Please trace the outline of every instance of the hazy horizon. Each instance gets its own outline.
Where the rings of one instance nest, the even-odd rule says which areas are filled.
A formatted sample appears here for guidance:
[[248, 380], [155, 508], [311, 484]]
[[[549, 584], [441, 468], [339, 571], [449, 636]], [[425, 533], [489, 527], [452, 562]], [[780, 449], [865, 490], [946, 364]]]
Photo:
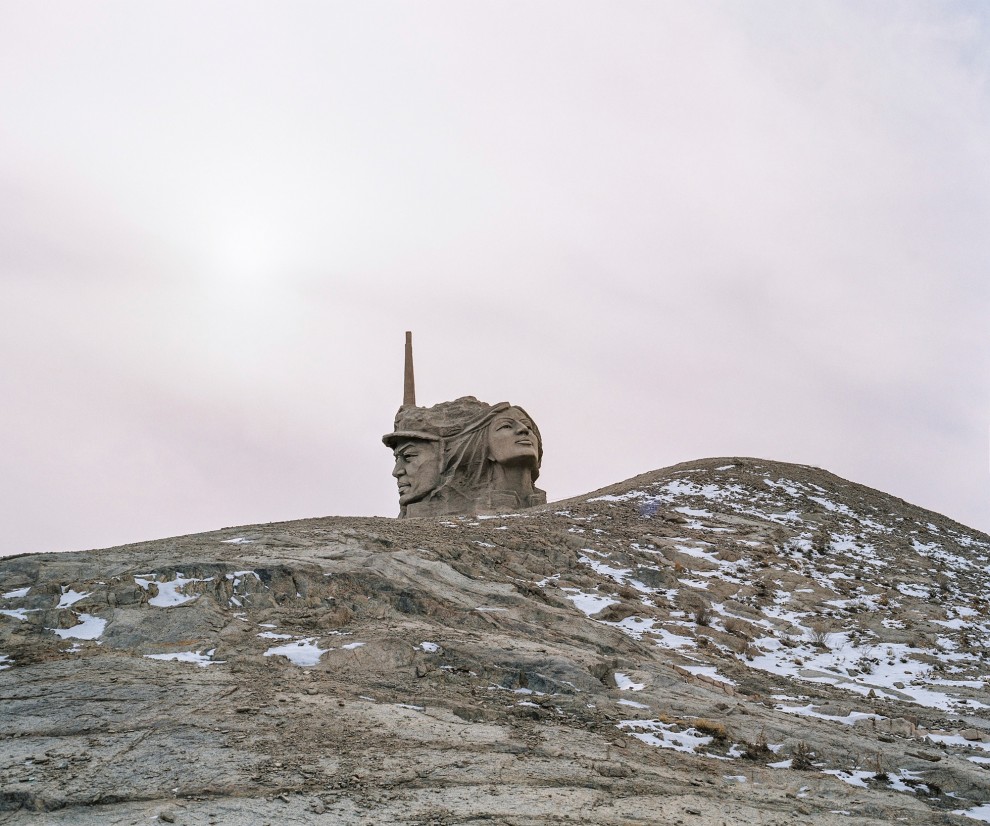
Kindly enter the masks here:
[[418, 403], [428, 405], [465, 395], [520, 404], [535, 418], [546, 443], [540, 486], [556, 501], [674, 463], [715, 456], [750, 456], [817, 466], [988, 532], [990, 525], [990, 6], [969, 2], [764, 2], [306, 3], [0, 4], [0, 387], [2, 554], [102, 547], [238, 525], [328, 515], [396, 515], [391, 453], [381, 443], [401, 400], [403, 332], [414, 331]]

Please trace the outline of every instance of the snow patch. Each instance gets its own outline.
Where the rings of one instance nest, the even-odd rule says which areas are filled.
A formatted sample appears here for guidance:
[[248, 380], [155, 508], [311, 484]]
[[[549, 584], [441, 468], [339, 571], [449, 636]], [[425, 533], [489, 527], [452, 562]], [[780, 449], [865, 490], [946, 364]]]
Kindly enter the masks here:
[[598, 613], [605, 608], [613, 604], [617, 604], [619, 600], [606, 596], [583, 592], [576, 588], [563, 588], [562, 590], [567, 598], [573, 602], [576, 608], [587, 616], [591, 616]]
[[780, 705], [774, 706], [778, 710], [790, 714], [812, 717], [837, 722], [848, 725], [852, 725], [861, 720], [881, 720], [886, 718], [876, 714], [852, 711], [846, 716], [841, 716], [831, 715], [816, 711], [814, 705], [810, 704], [802, 707], [792, 707]]
[[634, 683], [626, 674], [619, 672], [614, 672], [614, 678], [617, 688], [621, 690], [639, 691], [645, 689], [645, 683]]
[[149, 604], [156, 607], [171, 608], [197, 599], [199, 595], [185, 595], [181, 590], [190, 583], [211, 581], [213, 578], [187, 578], [182, 574], [177, 572], [175, 580], [169, 581], [158, 581], [151, 575], [135, 576], [134, 580], [141, 588], [147, 591], [153, 583], [157, 586], [158, 594], [149, 600]]
[[331, 649], [321, 649], [316, 643], [316, 638], [306, 638], [296, 642], [270, 648], [264, 652], [264, 656], [284, 656], [297, 666], [308, 667], [317, 665], [322, 655]]
[[661, 628], [651, 633], [658, 637], [654, 643], [659, 647], [674, 650], [676, 649], [695, 646], [695, 641], [690, 638], [674, 634], [663, 628]]
[[692, 665], [681, 666], [679, 667], [695, 676], [703, 676], [716, 681], [730, 685], [737, 685], [736, 682], [717, 673], [716, 666]]
[[647, 744], [663, 748], [691, 754], [696, 752], [713, 741], [713, 737], [701, 734], [691, 727], [682, 731], [674, 731], [675, 724], [662, 723], [658, 720], [624, 720], [617, 725], [622, 730], [627, 730], [634, 737]]
[[18, 609], [0, 609], [0, 615], [4, 615], [23, 621], [27, 620], [27, 613], [28, 613], [40, 610], [41, 609], [30, 609], [20, 608]]
[[80, 621], [77, 625], [67, 629], [48, 629], [54, 631], [56, 635], [63, 639], [95, 640], [101, 636], [107, 624], [107, 620], [84, 613], [77, 616]]
[[967, 810], [960, 809], [952, 811], [952, 813], [973, 819], [981, 822], [990, 823], [990, 803], [986, 803]]
[[71, 590], [64, 590], [60, 600], [56, 607], [60, 609], [63, 608], [67, 608], [79, 601], [90, 595], [90, 592], [78, 592]]
[[158, 654], [150, 654], [144, 655], [146, 658], [164, 661], [174, 661], [192, 663], [202, 667], [225, 662], [213, 660], [212, 657], [216, 649], [215, 648], [204, 652], [177, 652]]
[[868, 788], [866, 780], [874, 776], [875, 772], [860, 770], [851, 770], [829, 769], [827, 770], [822, 770], [822, 773], [834, 776], [843, 781], [851, 785], [865, 789]]

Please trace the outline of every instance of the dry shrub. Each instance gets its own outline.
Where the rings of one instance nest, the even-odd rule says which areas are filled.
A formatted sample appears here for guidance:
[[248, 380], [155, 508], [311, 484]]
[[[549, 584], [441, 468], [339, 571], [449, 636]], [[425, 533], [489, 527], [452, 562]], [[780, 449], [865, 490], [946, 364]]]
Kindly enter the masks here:
[[708, 606], [702, 605], [695, 608], [693, 613], [695, 622], [700, 626], [707, 627], [711, 624], [712, 614], [711, 610]]
[[768, 761], [775, 754], [769, 747], [764, 730], [761, 730], [756, 740], [744, 743], [744, 757], [750, 760], [762, 762]]
[[815, 768], [812, 758], [815, 757], [815, 752], [806, 741], [801, 741], [791, 748], [792, 759], [791, 768], [798, 770], [809, 770]]
[[746, 659], [751, 661], [762, 653], [758, 648], [748, 641], [740, 654]]
[[699, 718], [693, 722], [693, 727], [700, 732], [713, 737], [716, 741], [723, 742], [728, 741], [728, 731], [725, 725], [719, 722], [704, 718]]
[[819, 648], [828, 648], [829, 637], [833, 630], [832, 623], [824, 620], [819, 620], [810, 624], [810, 635], [812, 643]]
[[874, 780], [880, 781], [885, 783], [889, 783], [889, 779], [886, 772], [886, 761], [881, 751], [877, 750], [870, 760], [869, 768], [874, 771]]
[[750, 639], [750, 636], [747, 632], [747, 626], [745, 622], [739, 619], [733, 617], [729, 617], [724, 620], [724, 627], [725, 631], [743, 639]]

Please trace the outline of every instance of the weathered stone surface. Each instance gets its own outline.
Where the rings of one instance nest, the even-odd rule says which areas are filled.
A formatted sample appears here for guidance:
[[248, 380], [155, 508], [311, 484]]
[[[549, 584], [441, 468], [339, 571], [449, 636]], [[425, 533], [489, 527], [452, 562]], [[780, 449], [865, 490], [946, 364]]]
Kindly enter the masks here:
[[385, 435], [382, 441], [391, 449], [396, 460], [392, 475], [396, 478], [399, 494], [400, 518], [414, 517], [515, 512], [546, 503], [546, 493], [533, 486], [539, 475], [543, 453], [542, 438], [534, 422], [523, 409], [505, 402], [490, 406], [470, 395], [429, 407], [416, 407], [416, 401], [411, 332], [406, 332], [403, 404], [396, 414], [393, 432]]
[[410, 520], [331, 518], [239, 528], [97, 551], [0, 559], [0, 818], [4, 823], [95, 824], [145, 822], [275, 824], [577, 823], [586, 824], [921, 824], [974, 822], [950, 813], [990, 800], [982, 742], [959, 745], [961, 730], [985, 732], [986, 608], [990, 538], [927, 511], [815, 469], [751, 459], [717, 459], [675, 466], [581, 497], [507, 517]]
[[383, 436], [383, 442], [392, 449], [396, 460], [393, 472], [398, 484], [401, 517], [483, 514], [514, 512], [546, 503], [546, 493], [533, 485], [539, 475], [543, 455], [542, 438], [534, 422], [523, 409], [505, 402], [490, 405], [468, 396], [426, 408], [405, 405], [397, 412], [393, 432]]

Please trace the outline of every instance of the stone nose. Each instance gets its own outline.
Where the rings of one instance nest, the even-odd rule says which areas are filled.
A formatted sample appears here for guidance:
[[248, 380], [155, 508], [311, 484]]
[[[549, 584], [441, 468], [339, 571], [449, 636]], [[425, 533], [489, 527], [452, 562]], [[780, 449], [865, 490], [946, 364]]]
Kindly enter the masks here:
[[398, 478], [405, 474], [405, 470], [401, 463], [397, 462], [394, 467], [391, 475]]
[[515, 429], [516, 434], [521, 435], [525, 435], [530, 433], [529, 427], [525, 424], [521, 422], [516, 422]]

